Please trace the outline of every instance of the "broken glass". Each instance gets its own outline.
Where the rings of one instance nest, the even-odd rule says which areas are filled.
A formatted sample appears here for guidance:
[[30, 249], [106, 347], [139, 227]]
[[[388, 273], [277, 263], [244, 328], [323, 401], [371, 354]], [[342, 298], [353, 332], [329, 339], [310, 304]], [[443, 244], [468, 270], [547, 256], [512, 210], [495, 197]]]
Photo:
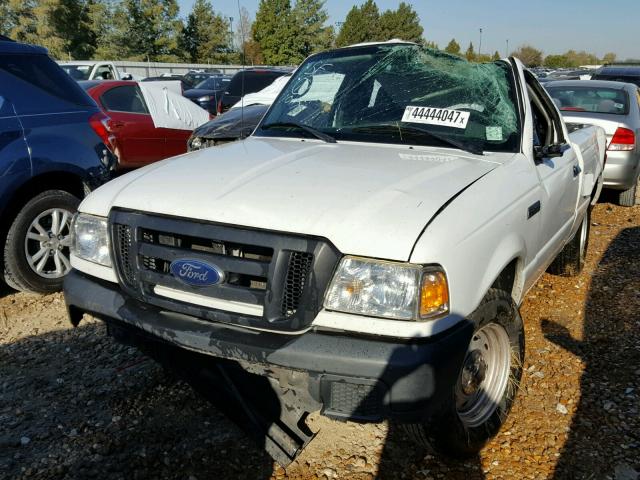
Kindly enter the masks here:
[[301, 128], [285, 127], [287, 123], [303, 124], [330, 135], [338, 140], [443, 146], [456, 145], [476, 153], [483, 151], [517, 151], [520, 144], [520, 125], [516, 105], [515, 86], [510, 65], [503, 61], [483, 64], [469, 62], [461, 58], [413, 44], [397, 43], [369, 45], [340, 49], [315, 55], [304, 62], [288, 83], [264, 120], [264, 124], [283, 124], [282, 128], [256, 131], [256, 135], [275, 136], [307, 136]]

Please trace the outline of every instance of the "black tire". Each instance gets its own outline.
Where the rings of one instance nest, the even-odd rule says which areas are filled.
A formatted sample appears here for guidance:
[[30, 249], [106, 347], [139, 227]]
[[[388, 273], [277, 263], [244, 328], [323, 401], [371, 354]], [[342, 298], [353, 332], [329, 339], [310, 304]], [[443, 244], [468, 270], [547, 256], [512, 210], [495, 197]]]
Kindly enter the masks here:
[[637, 188], [637, 181], [632, 188], [622, 191], [618, 195], [618, 202], [620, 206], [631, 207], [635, 206], [636, 202]]
[[[39, 194], [26, 203], [18, 213], [10, 227], [6, 238], [4, 250], [4, 279], [9, 286], [17, 290], [35, 293], [50, 293], [58, 291], [62, 288], [63, 277], [53, 278], [46, 278], [43, 274], [39, 274], [32, 268], [27, 260], [27, 235], [32, 224], [40, 215], [52, 209], [58, 209], [66, 211], [72, 214], [76, 212], [80, 200], [70, 193], [60, 190], [49, 190]], [[68, 252], [68, 245], [61, 246], [61, 251]], [[62, 235], [66, 237], [69, 228], [63, 230]]]
[[547, 270], [551, 274], [562, 276], [575, 276], [581, 273], [585, 262], [588, 245], [591, 221], [591, 207], [589, 207], [584, 217], [580, 226], [572, 239], [567, 243], [563, 249], [554, 260]]
[[[463, 420], [464, 415], [459, 406], [462, 393], [461, 385], [464, 377], [462, 368], [455, 386], [450, 393], [450, 399], [444, 406], [442, 412], [426, 422], [406, 425], [406, 430], [413, 439], [422, 446], [429, 447], [443, 454], [459, 458], [465, 458], [474, 455], [493, 437], [497, 434], [507, 417], [518, 391], [523, 369], [525, 346], [523, 322], [516, 304], [508, 293], [497, 289], [490, 289], [480, 305], [471, 315], [469, 319], [476, 327], [470, 348], [479, 333], [487, 329], [504, 330], [508, 339], [509, 360], [503, 371], [508, 373], [508, 380], [498, 401], [489, 403], [481, 423], [472, 425], [468, 418]], [[476, 388], [479, 395], [483, 395], [485, 385], [481, 382]], [[473, 358], [474, 351], [470, 350], [467, 354], [467, 359]]]

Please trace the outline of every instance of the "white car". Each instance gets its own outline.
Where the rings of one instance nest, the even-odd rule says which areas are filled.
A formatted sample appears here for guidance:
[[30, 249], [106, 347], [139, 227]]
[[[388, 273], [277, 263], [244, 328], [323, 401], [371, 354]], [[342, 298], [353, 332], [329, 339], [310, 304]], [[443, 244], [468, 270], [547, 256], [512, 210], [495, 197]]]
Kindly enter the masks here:
[[[589, 212], [601, 189], [605, 139], [601, 127], [588, 127], [569, 133], [554, 102], [517, 59], [479, 65], [410, 43], [392, 42], [343, 48], [312, 55], [297, 69], [250, 138], [160, 162], [114, 180], [82, 201], [74, 226], [73, 272], [65, 280], [65, 294], [72, 322], [77, 325], [85, 311], [108, 322], [110, 333], [123, 342], [145, 346], [159, 359], [184, 369], [190, 381], [215, 382], [215, 393], [243, 412], [253, 431], [263, 433], [267, 450], [283, 465], [291, 461], [313, 436], [304, 423], [307, 413], [318, 410], [332, 418], [376, 422], [386, 419], [405, 424], [420, 442], [430, 438], [438, 449], [459, 454], [476, 453], [506, 420], [522, 373], [525, 329], [517, 306], [546, 269], [565, 275], [577, 274], [583, 266], [589, 230]], [[312, 95], [317, 78], [323, 83]]]

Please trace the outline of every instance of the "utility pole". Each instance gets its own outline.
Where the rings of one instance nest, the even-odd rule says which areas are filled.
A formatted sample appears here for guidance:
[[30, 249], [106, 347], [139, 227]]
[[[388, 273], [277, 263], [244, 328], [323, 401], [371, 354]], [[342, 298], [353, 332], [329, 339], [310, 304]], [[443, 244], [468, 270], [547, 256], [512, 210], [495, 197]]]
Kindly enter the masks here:
[[233, 17], [229, 17], [230, 23], [230, 46], [231, 50], [234, 50], [234, 46], [233, 29], [233, 22], [234, 18]]
[[509, 39], [506, 39], [506, 53], [505, 57], [508, 57], [509, 55]]
[[482, 36], [483, 30], [481, 27], [479, 30], [480, 35], [479, 46], [478, 53], [478, 57], [480, 57], [482, 49]]

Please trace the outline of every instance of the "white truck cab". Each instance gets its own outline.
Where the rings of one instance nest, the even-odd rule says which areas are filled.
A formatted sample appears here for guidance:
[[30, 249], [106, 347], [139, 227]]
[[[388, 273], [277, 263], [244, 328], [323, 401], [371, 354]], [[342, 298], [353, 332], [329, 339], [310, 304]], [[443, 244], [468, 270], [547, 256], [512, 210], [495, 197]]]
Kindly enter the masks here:
[[133, 78], [131, 74], [119, 71], [113, 62], [97, 61], [60, 61], [58, 63], [62, 69], [77, 81], [84, 80], [130, 80]]
[[524, 357], [524, 328], [517, 306], [545, 269], [568, 276], [581, 270], [586, 252], [590, 209], [601, 189], [605, 139], [601, 128], [589, 127], [569, 133], [554, 103], [517, 59], [478, 64], [410, 43], [390, 42], [353, 46], [312, 55], [296, 70], [249, 139], [159, 162], [114, 180], [82, 201], [74, 226], [73, 272], [65, 280], [65, 296], [73, 324], [86, 312], [104, 320], [115, 339], [143, 347], [160, 361], [180, 366], [193, 385], [215, 382], [216, 400], [238, 409], [252, 432], [263, 434], [265, 449], [283, 465], [291, 461], [313, 436], [304, 423], [307, 413], [318, 410], [331, 418], [375, 422], [386, 419], [405, 424], [420, 442], [428, 438], [439, 450], [461, 454], [475, 453], [501, 427], [514, 400]]

